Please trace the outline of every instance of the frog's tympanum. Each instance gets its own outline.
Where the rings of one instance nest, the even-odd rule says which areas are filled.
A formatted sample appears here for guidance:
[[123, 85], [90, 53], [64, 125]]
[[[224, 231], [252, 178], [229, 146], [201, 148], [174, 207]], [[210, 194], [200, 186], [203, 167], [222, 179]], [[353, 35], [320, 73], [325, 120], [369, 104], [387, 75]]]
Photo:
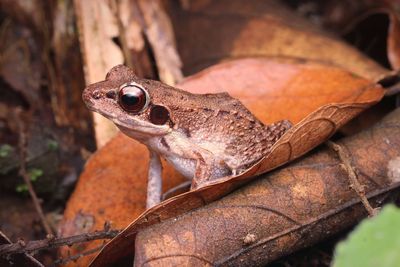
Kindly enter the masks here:
[[196, 188], [207, 182], [215, 180], [222, 177], [236, 175], [244, 171], [266, 155], [272, 146], [291, 126], [290, 121], [280, 121], [270, 125], [265, 125], [261, 122], [239, 101], [231, 97], [228, 93], [208, 94], [194, 94], [167, 85], [160, 82], [137, 77], [131, 69], [121, 64], [112, 68], [106, 76], [106, 80], [88, 86], [83, 93], [83, 99], [89, 109], [102, 115], [113, 121], [122, 132], [147, 146], [150, 152], [150, 161], [147, 200], [147, 207], [152, 207], [161, 201], [161, 167], [160, 156], [164, 157], [170, 163], [181, 173], [192, 180], [192, 189]]

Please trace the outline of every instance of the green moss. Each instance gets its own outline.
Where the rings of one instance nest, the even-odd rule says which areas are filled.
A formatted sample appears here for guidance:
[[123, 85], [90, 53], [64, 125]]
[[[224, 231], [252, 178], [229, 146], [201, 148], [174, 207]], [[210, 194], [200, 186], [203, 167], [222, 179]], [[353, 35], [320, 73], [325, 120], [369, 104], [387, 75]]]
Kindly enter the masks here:
[[21, 193], [27, 192], [28, 191], [28, 187], [27, 184], [19, 184], [18, 186], [17, 184], [16, 191], [16, 192]]
[[30, 169], [28, 173], [29, 176], [31, 181], [33, 182], [37, 181], [38, 178], [42, 176], [44, 172], [43, 171], [43, 170], [35, 168], [31, 169]]
[[10, 145], [6, 144], [4, 144], [0, 146], [0, 158], [4, 158], [8, 157], [13, 150], [13, 149]]
[[54, 140], [48, 140], [47, 142], [47, 146], [50, 151], [54, 151], [58, 150], [59, 146], [58, 142]]

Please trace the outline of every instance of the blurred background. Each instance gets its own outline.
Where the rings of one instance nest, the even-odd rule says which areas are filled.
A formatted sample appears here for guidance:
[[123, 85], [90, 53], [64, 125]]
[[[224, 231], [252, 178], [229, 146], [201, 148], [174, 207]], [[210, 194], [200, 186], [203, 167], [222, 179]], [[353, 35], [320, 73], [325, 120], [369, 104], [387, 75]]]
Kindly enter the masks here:
[[[65, 207], [88, 158], [118, 133], [110, 122], [88, 111], [81, 100], [81, 93], [87, 84], [103, 80], [109, 69], [120, 63], [134, 68], [138, 76], [159, 80], [171, 85], [179, 84], [186, 77], [218, 63], [246, 57], [287, 57], [324, 62], [335, 65], [368, 79], [377, 80], [392, 69], [398, 69], [400, 65], [399, 46], [400, 40], [398, 16], [400, 2], [393, 0], [364, 0], [360, 1], [342, 0], [291, 0], [273, 1], [253, 0], [249, 1], [227, 0], [102, 0], [98, 1], [0, 0], [0, 230], [12, 241], [42, 239], [50, 232], [56, 235], [63, 217]], [[336, 241], [332, 240], [275, 263], [270, 266], [292, 266], [291, 262], [301, 263], [294, 266], [329, 266], [332, 246]], [[55, 250], [44, 250], [35, 256], [48, 265], [58, 258]], [[32, 198], [24, 176], [29, 179], [48, 226], [47, 230]]]

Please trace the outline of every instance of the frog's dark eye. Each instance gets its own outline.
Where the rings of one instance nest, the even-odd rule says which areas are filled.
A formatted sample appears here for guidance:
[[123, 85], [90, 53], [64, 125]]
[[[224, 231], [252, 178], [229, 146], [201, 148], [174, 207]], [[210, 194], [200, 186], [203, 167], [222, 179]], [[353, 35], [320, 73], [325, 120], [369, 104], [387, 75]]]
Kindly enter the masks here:
[[158, 125], [162, 125], [166, 123], [169, 119], [169, 112], [165, 107], [157, 105], [156, 105], [152, 107], [150, 113], [150, 121], [155, 124]]
[[119, 91], [118, 98], [120, 106], [125, 110], [132, 113], [137, 113], [143, 110], [147, 105], [149, 101], [149, 97], [146, 91], [142, 88], [136, 85], [132, 84], [130, 84], [123, 86]]

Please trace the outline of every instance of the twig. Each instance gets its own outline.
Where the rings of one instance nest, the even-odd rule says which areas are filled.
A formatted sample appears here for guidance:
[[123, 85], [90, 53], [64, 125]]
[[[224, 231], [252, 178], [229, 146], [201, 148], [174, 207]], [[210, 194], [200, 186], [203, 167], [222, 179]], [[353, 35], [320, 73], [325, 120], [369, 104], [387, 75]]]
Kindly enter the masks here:
[[105, 229], [105, 230], [82, 234], [73, 236], [56, 238], [52, 237], [46, 239], [40, 240], [36, 240], [27, 242], [21, 241], [11, 244], [0, 245], [0, 256], [5, 257], [3, 256], [22, 253], [28, 253], [44, 249], [56, 248], [58, 247], [67, 245], [70, 246], [76, 243], [80, 243], [89, 241], [93, 240], [104, 239], [109, 239], [115, 237], [121, 230], [115, 230]]
[[349, 154], [338, 144], [335, 143], [331, 141], [326, 142], [328, 146], [329, 147], [336, 152], [339, 157], [340, 161], [342, 162], [341, 167], [347, 172], [350, 182], [350, 186], [358, 195], [361, 200], [361, 201], [365, 208], [368, 212], [371, 217], [377, 214], [378, 210], [378, 209], [372, 207], [367, 198], [365, 194], [365, 190], [364, 185], [362, 185], [359, 181], [355, 172], [352, 166], [351, 165], [351, 158]]
[[26, 150], [27, 148], [26, 131], [23, 118], [21, 114], [23, 110], [19, 109], [16, 109], [17, 122], [19, 130], [19, 152], [20, 168], [19, 173], [23, 178], [28, 188], [29, 193], [31, 197], [35, 208], [40, 218], [42, 224], [47, 234], [48, 235], [53, 236], [53, 232], [45, 217], [39, 200], [33, 187], [29, 176], [26, 169], [26, 160], [27, 154]]
[[396, 70], [398, 71], [392, 71], [383, 78], [378, 81], [377, 83], [381, 85], [385, 90], [385, 95], [386, 97], [400, 94], [400, 70]]
[[75, 261], [80, 258], [94, 253], [101, 250], [104, 246], [105, 245], [103, 242], [103, 244], [92, 249], [84, 251], [84, 252], [73, 255], [67, 258], [62, 258], [55, 261], [54, 264], [55, 266], [59, 265], [63, 265], [71, 261]]
[[399, 83], [390, 87], [385, 90], [385, 95], [388, 96], [392, 96], [400, 93], [400, 81]]

